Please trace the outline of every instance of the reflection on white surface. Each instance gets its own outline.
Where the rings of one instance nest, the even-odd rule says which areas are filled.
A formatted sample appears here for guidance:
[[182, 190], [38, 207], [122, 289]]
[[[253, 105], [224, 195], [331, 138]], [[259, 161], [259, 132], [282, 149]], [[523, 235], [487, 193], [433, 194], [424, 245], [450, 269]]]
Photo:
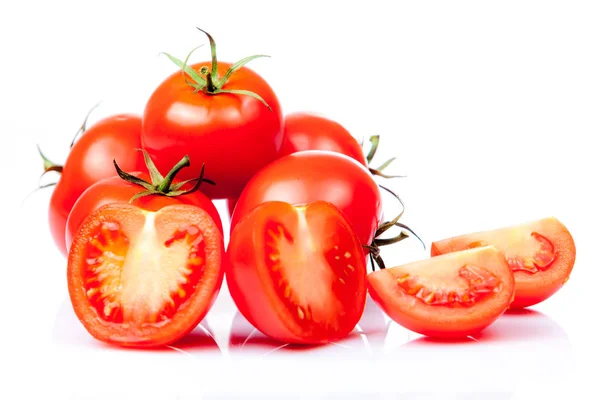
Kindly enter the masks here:
[[[53, 338], [55, 343], [62, 346], [78, 347], [85, 352], [86, 349], [93, 350], [124, 351], [136, 352], [132, 349], [127, 349], [103, 343], [93, 338], [85, 329], [76, 316], [71, 306], [70, 302], [66, 300], [58, 311], [53, 332]], [[189, 355], [189, 350], [220, 351], [220, 349], [214, 337], [205, 321], [202, 321], [193, 331], [172, 345], [161, 348], [149, 350], [137, 350], [138, 352], [173, 352]]]
[[[109, 369], [117, 387], [131, 386], [131, 381], [150, 382], [169, 393], [199, 395], [209, 398], [211, 393], [227, 393], [247, 398], [289, 398], [288, 394], [303, 393], [299, 398], [365, 398], [388, 399], [405, 398], [428, 399], [446, 398], [459, 399], [509, 399], [520, 382], [541, 383], [563, 379], [573, 369], [574, 357], [569, 338], [563, 329], [544, 314], [529, 310], [507, 313], [478, 336], [460, 341], [444, 342], [426, 338], [405, 329], [388, 319], [369, 297], [363, 318], [350, 336], [338, 342], [320, 346], [306, 346], [290, 345], [269, 339], [249, 324], [236, 309], [226, 291], [202, 324], [189, 335], [173, 345], [156, 350], [130, 350], [102, 344], [91, 337], [76, 318], [67, 300], [58, 312], [53, 333], [54, 341], [62, 357], [71, 357], [74, 373], [78, 373], [77, 366], [84, 362], [88, 371], [80, 374], [73, 391], [81, 390]], [[339, 396], [316, 396], [324, 392], [333, 393]]]

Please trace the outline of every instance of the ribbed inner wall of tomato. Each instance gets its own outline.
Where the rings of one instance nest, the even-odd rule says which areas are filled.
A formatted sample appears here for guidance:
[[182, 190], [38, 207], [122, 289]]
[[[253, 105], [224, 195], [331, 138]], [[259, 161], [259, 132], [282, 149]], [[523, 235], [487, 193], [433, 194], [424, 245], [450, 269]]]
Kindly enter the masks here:
[[104, 222], [90, 239], [86, 249], [87, 258], [84, 274], [85, 290], [91, 305], [95, 308], [99, 316], [107, 322], [121, 323], [125, 320], [142, 326], [148, 324], [160, 323], [171, 318], [180, 307], [194, 292], [195, 287], [202, 278], [205, 265], [205, 252], [202, 232], [195, 226], [189, 226], [178, 229], [170, 238], [162, 243], [159, 243], [151, 217], [133, 242], [128, 238], [118, 222]]
[[[506, 256], [506, 260], [513, 271], [523, 271], [532, 274], [549, 269], [556, 258], [556, 251], [551, 241], [544, 236], [536, 232], [533, 232], [526, 237], [515, 240], [507, 244], [494, 244], [503, 250]], [[485, 241], [477, 241], [469, 244], [469, 248], [480, 247], [490, 245]]]
[[[342, 246], [342, 238], [339, 233], [345, 230], [336, 228], [337, 221], [333, 218], [321, 218], [316, 212], [314, 216], [301, 210], [298, 214], [299, 220], [296, 231], [292, 233], [281, 223], [270, 220], [265, 226], [264, 235], [266, 247], [265, 262], [272, 280], [285, 306], [298, 324], [303, 326], [303, 331], [315, 335], [325, 334], [340, 328], [338, 319], [332, 317], [329, 310], [335, 309], [339, 310], [338, 316], [343, 316], [345, 306], [355, 303], [354, 292], [342, 289], [346, 286], [355, 287], [357, 283], [357, 274], [361, 273], [356, 256]], [[321, 232], [321, 240], [317, 243], [313, 242], [311, 232]], [[323, 238], [322, 234], [330, 232], [331, 236]]]
[[421, 281], [418, 276], [407, 274], [396, 279], [398, 286], [407, 294], [415, 297], [425, 304], [436, 306], [461, 307], [469, 307], [474, 305], [478, 301], [494, 293], [499, 293], [502, 289], [502, 282], [493, 274], [481, 268], [470, 265], [466, 265], [458, 269], [457, 274], [461, 279], [462, 282], [458, 284], [456, 289], [429, 286]]

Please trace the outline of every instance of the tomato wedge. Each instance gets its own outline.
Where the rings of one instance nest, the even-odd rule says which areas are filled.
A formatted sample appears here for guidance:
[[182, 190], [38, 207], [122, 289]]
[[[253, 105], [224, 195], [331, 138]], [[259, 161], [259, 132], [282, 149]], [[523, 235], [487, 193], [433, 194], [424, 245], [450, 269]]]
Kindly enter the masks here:
[[567, 229], [560, 221], [553, 217], [538, 220], [492, 230], [467, 234], [433, 242], [431, 250], [432, 256], [479, 246], [492, 245], [503, 252], [515, 276], [516, 288], [514, 301], [510, 308], [521, 308], [534, 305], [548, 298], [558, 291], [567, 281], [574, 266], [576, 254], [575, 244], [573, 238]]
[[245, 216], [234, 229], [228, 248], [229, 266], [226, 277], [231, 294], [239, 310], [252, 325], [267, 336], [286, 343], [314, 344], [331, 342], [347, 336], [355, 327], [363, 313], [366, 300], [366, 264], [362, 247], [348, 222], [338, 209], [330, 203], [318, 201], [302, 206], [293, 206], [287, 202], [265, 202]]
[[508, 264], [500, 251], [491, 246], [461, 251], [374, 272], [368, 275], [368, 288], [372, 298], [394, 321], [408, 329], [424, 335], [443, 338], [456, 338], [476, 334], [494, 322], [509, 306], [514, 294], [514, 279]]
[[131, 347], [147, 347], [164, 345], [174, 342], [192, 330], [206, 315], [218, 293], [223, 277], [222, 260], [224, 256], [223, 240], [218, 228], [210, 215], [199, 207], [188, 205], [169, 205], [156, 212], [147, 211], [126, 203], [112, 203], [99, 208], [84, 221], [73, 240], [68, 259], [68, 285], [71, 302], [77, 316], [88, 332], [97, 339], [108, 343]]

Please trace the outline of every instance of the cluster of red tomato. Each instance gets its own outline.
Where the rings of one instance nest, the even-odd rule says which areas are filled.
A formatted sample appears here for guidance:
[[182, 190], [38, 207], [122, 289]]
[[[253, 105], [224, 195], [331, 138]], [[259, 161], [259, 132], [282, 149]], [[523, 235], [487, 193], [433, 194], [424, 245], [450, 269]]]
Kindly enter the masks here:
[[[65, 165], [57, 167], [44, 157], [46, 171], [62, 172], [50, 202], [50, 226], [57, 245], [68, 257], [68, 287], [73, 308], [85, 328], [98, 340], [126, 346], [142, 347], [169, 344], [190, 332], [208, 314], [225, 277], [232, 297], [241, 313], [259, 330], [277, 340], [296, 343], [325, 343], [343, 338], [353, 330], [364, 312], [367, 291], [394, 320], [413, 330], [429, 335], [448, 336], [471, 334], [488, 326], [511, 305], [523, 307], [542, 301], [560, 288], [573, 267], [575, 250], [571, 235], [556, 219], [549, 219], [492, 232], [483, 232], [434, 243], [431, 255], [450, 253], [414, 263], [367, 274], [367, 258], [382, 266], [377, 246], [401, 240], [403, 236], [384, 240], [380, 236], [393, 226], [405, 227], [397, 219], [382, 224], [382, 197], [374, 175], [384, 174], [367, 166], [374, 152], [364, 156], [361, 145], [337, 122], [307, 114], [290, 114], [284, 117], [275, 93], [261, 77], [244, 65], [257, 55], [233, 64], [217, 61], [215, 41], [207, 34], [211, 47], [211, 61], [190, 65], [170, 55], [165, 55], [182, 69], [166, 78], [148, 100], [143, 115], [116, 115], [97, 122], [74, 142]], [[225, 250], [221, 218], [212, 202], [216, 198], [230, 201], [230, 240]]]

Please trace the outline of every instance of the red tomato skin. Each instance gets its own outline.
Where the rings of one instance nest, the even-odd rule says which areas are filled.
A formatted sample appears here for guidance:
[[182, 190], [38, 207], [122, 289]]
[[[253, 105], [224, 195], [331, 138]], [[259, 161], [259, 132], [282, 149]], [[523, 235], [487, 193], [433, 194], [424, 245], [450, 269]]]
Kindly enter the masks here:
[[[209, 95], [201, 92], [194, 93], [194, 89], [186, 83], [181, 72], [175, 72], [158, 86], [147, 102], [143, 116], [142, 143], [161, 172], [165, 173], [186, 154], [190, 157], [191, 167], [181, 172], [179, 178], [183, 180], [197, 177], [204, 162], [206, 170], [205, 177], [217, 182], [216, 186], [201, 188], [211, 198], [227, 198], [237, 196], [252, 176], [261, 168], [277, 158], [283, 139], [283, 119], [280, 104], [271, 87], [256, 73], [245, 66], [231, 75], [223, 89], [241, 89], [251, 91], [262, 97], [271, 108], [270, 110], [258, 100], [248, 95], [226, 94]], [[229, 67], [230, 63], [218, 62], [219, 77], [223, 76]], [[191, 65], [196, 71], [203, 66], [211, 67], [208, 61]]]
[[74, 144], [65, 162], [61, 176], [53, 192], [50, 202], [48, 216], [51, 233], [57, 247], [66, 257], [67, 251], [65, 240], [66, 224], [70, 211], [81, 194], [94, 183], [118, 175], [112, 161], [116, 160], [120, 167], [126, 171], [137, 171], [144, 168], [143, 155], [135, 149], [141, 148], [141, 117], [129, 114], [119, 114], [102, 119], [89, 128]]
[[[137, 193], [144, 190], [143, 188], [125, 181], [118, 176], [103, 180], [89, 187], [80, 197], [74, 205], [67, 221], [66, 240], [68, 249], [79, 228], [88, 216], [101, 207], [110, 203], [127, 203]], [[199, 190], [190, 194], [172, 197], [157, 195], [144, 196], [135, 200], [132, 204], [147, 211], [157, 211], [169, 205], [178, 204], [184, 204], [193, 205], [203, 209], [210, 215], [219, 229], [220, 233], [223, 234], [222, 222], [216, 208], [209, 198]], [[142, 179], [148, 181], [150, 177], [145, 173], [134, 173]]]
[[344, 154], [356, 160], [367, 168], [367, 162], [362, 148], [357, 140], [340, 124], [332, 120], [314, 114], [298, 112], [286, 115], [284, 123], [284, 141], [279, 156], [283, 156], [301, 151], [312, 150], [327, 150]]
[[280, 158], [258, 172], [250, 181], [238, 199], [231, 221], [231, 232], [243, 217], [260, 204], [269, 201], [281, 201], [296, 205], [307, 204], [314, 201], [322, 200], [334, 204], [350, 223], [361, 244], [369, 245], [382, 218], [382, 199], [377, 185], [369, 171], [355, 160], [345, 155], [329, 151], [311, 150], [296, 153]]

